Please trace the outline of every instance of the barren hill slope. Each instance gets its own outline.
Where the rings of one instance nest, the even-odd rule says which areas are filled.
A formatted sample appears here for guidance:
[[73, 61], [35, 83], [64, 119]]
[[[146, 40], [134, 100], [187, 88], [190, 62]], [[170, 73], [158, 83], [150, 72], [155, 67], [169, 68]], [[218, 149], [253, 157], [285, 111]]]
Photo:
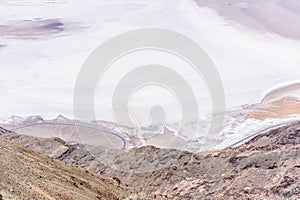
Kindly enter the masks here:
[[1, 136], [0, 137], [0, 193], [2, 198], [25, 199], [57, 199], [61, 200], [66, 199], [92, 199], [123, 199], [130, 195], [129, 189], [120, 186], [112, 180], [103, 178], [78, 168], [74, 166], [68, 165], [62, 162], [49, 157], [43, 156], [28, 149], [24, 148]]
[[[108, 177], [115, 176], [119, 178], [121, 182], [146, 193], [153, 193], [153, 198], [178, 199], [290, 199], [300, 199], [300, 122], [291, 124], [269, 131], [254, 138], [245, 144], [235, 148], [211, 152], [204, 152], [197, 154], [189, 152], [176, 150], [160, 149], [150, 146], [139, 148], [135, 148], [128, 151], [106, 151], [99, 147], [89, 148], [77, 148], [60, 140], [50, 139], [46, 142], [38, 138], [20, 135], [13, 133], [7, 133], [6, 137], [32, 149], [36, 151], [50, 155], [49, 152], [57, 152], [51, 156], [68, 163], [88, 169]], [[102, 162], [110, 156], [110, 166]]]

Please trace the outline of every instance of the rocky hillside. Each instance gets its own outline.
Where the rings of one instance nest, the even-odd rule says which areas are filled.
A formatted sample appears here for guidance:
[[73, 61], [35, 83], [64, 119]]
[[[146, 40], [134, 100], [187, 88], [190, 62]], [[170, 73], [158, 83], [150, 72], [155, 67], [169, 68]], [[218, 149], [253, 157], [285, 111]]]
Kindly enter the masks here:
[[22, 147], [3, 137], [0, 137], [0, 199], [49, 199], [53, 200], [57, 199], [61, 200], [74, 199], [92, 199], [105, 199], [109, 200], [114, 199], [123, 199], [130, 195], [131, 193], [129, 189], [120, 185], [115, 181], [110, 179], [104, 178], [74, 166], [68, 165], [62, 162], [46, 156], [43, 156], [28, 149]]
[[300, 199], [300, 123], [295, 123], [261, 134], [245, 144], [235, 148], [212, 152], [204, 152], [197, 154], [183, 151], [162, 149], [149, 146], [145, 147], [132, 149], [126, 152], [124, 151], [108, 150], [98, 147], [83, 147], [73, 146], [57, 139], [42, 139], [10, 133], [5, 133], [6, 137], [34, 150], [74, 165], [79, 166], [98, 173], [108, 177], [114, 177], [122, 183], [137, 189], [146, 193], [151, 193], [153, 198], [176, 199]]

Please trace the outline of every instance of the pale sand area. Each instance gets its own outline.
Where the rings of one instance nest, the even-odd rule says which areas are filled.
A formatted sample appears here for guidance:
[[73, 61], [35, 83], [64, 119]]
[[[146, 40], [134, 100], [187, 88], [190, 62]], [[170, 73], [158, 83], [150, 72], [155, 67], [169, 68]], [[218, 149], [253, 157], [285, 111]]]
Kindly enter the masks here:
[[[121, 149], [125, 146], [123, 140], [115, 135], [106, 133], [96, 129], [87, 127], [83, 127], [72, 125], [73, 126], [61, 124], [63, 125], [56, 124], [58, 125], [52, 124], [41, 124], [35, 123], [35, 125], [22, 128], [15, 130], [16, 133], [27, 135], [43, 138], [52, 138], [57, 137], [64, 140], [69, 142], [73, 142], [83, 144], [95, 145], [107, 148], [108, 149]], [[19, 126], [1, 124], [1, 126], [10, 130], [14, 130], [14, 128]], [[84, 133], [84, 135], [82, 134], [79, 135], [78, 133]]]
[[[262, 99], [261, 103], [251, 105], [246, 107], [238, 112], [241, 116], [244, 112], [244, 114], [247, 118], [251, 118], [255, 119], [264, 120], [268, 118], [283, 118], [294, 115], [300, 115], [300, 83], [297, 83], [278, 88], [271, 91], [265, 95]], [[236, 112], [233, 116], [239, 116]]]
[[180, 137], [176, 136], [174, 131], [167, 129], [169, 128], [164, 128], [164, 129], [161, 134], [156, 134], [152, 136], [148, 137], [144, 137], [145, 143], [144, 145], [152, 145], [161, 148], [165, 148], [172, 149], [172, 148], [184, 150], [187, 148], [188, 144], [188, 142], [184, 139]]
[[255, 107], [255, 104], [252, 109], [251, 107], [248, 114], [247, 115], [248, 118], [253, 118], [263, 120], [269, 118], [282, 118], [287, 117], [293, 115], [300, 115], [300, 101], [299, 99], [285, 98], [284, 99], [276, 101], [271, 103], [259, 105], [260, 106]]

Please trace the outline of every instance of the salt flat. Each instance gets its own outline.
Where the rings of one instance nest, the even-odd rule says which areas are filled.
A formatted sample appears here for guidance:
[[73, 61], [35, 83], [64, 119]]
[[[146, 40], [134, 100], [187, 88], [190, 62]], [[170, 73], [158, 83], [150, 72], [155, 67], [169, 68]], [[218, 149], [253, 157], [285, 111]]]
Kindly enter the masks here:
[[[111, 37], [130, 30], [153, 27], [172, 30], [183, 34], [194, 40], [206, 51], [217, 67], [224, 84], [226, 99], [226, 107], [228, 111], [239, 108], [244, 105], [259, 103], [265, 94], [290, 82], [299, 82], [300, 46], [298, 28], [299, 16], [295, 10], [297, 6], [286, 7], [290, 4], [282, 1], [264, 1], [261, 6], [270, 8], [266, 11], [266, 18], [261, 17], [266, 10], [259, 9], [249, 1], [242, 5], [235, 1], [229, 7], [225, 2], [212, 4], [203, 1], [179, 0], [163, 0], [159, 1], [141, 0], [123, 0], [57, 1], [10, 1], [1, 1], [0, 8], [0, 89], [1, 93], [0, 104], [0, 116], [4, 118], [13, 115], [22, 116], [41, 115], [47, 118], [55, 118], [59, 113], [73, 119], [73, 90], [77, 75], [83, 63], [91, 52], [99, 45]], [[203, 80], [193, 75], [189, 65], [175, 57], [163, 53], [142, 51], [119, 60], [113, 65], [108, 74], [104, 76], [95, 95], [97, 114], [97, 118], [109, 121], [113, 119], [111, 108], [111, 95], [115, 85], [120, 79], [131, 67], [149, 63], [160, 63], [170, 66], [179, 71], [197, 92], [197, 97], [202, 117], [209, 113], [211, 102]], [[149, 87], [133, 96], [132, 109], [140, 123], [145, 126], [150, 123], [148, 113], [152, 105], [163, 104], [166, 108], [169, 124], [176, 124], [176, 120], [180, 120], [180, 114], [176, 100], [169, 93], [154, 87]], [[276, 13], [285, 14], [286, 18], [279, 21], [266, 21], [271, 17], [270, 13]], [[288, 27], [284, 25], [284, 19], [289, 21]], [[245, 16], [241, 7], [248, 10]], [[229, 16], [228, 12], [235, 16]]]

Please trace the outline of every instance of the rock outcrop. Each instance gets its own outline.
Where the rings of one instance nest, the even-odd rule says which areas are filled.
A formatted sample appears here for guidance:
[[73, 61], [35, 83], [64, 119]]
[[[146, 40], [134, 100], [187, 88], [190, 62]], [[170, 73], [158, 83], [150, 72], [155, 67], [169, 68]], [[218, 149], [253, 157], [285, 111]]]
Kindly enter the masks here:
[[[46, 199], [75, 200], [80, 199], [84, 200], [105, 199], [109, 200], [114, 199], [123, 199], [131, 195], [131, 190], [125, 186], [117, 184], [112, 180], [87, 171], [79, 168], [29, 150], [1, 136], [0, 137], [0, 199]], [[6, 132], [2, 130], [1, 133]]]
[[116, 150], [106, 150], [100, 147], [83, 146], [79, 147], [75, 147], [60, 140], [49, 139], [49, 143], [37, 138], [9, 133], [5, 134], [7, 138], [17, 142], [35, 151], [48, 155], [66, 162], [89, 170], [108, 177], [116, 177], [120, 182], [136, 189], [141, 192], [151, 194], [152, 198], [175, 199], [296, 199], [300, 199], [300, 123], [293, 123], [257, 136], [248, 142], [238, 147], [234, 148], [211, 152], [204, 152], [197, 154], [185, 151], [165, 149], [160, 149], [150, 146], [139, 148], [134, 148], [128, 151]]

